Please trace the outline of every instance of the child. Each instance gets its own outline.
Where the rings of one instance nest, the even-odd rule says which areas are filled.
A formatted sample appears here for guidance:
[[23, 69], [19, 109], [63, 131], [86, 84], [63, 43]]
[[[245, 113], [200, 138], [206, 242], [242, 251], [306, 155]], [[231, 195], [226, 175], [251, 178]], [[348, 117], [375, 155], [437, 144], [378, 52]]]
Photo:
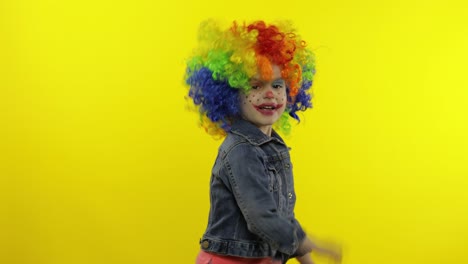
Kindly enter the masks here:
[[256, 264], [271, 263], [284, 263], [295, 256], [301, 264], [312, 263], [310, 252], [315, 250], [327, 253], [339, 260], [340, 254], [330, 249], [319, 247], [309, 239], [294, 215], [295, 196], [289, 149], [275, 130], [287, 134], [290, 130], [290, 118], [299, 119], [295, 112], [311, 108], [311, 96], [308, 91], [311, 86], [314, 73], [314, 57], [306, 45], [287, 23], [268, 25], [262, 21], [240, 25], [235, 22], [227, 30], [223, 30], [213, 21], [205, 21], [200, 27], [198, 48], [188, 62], [186, 77], [186, 82], [190, 86], [189, 95], [199, 110], [201, 124], [208, 133], [218, 138], [226, 137], [220, 147], [212, 172], [210, 184], [210, 200], [211, 204], [207, 228], [201, 240], [201, 251], [197, 258], [197, 264], [246, 263]]

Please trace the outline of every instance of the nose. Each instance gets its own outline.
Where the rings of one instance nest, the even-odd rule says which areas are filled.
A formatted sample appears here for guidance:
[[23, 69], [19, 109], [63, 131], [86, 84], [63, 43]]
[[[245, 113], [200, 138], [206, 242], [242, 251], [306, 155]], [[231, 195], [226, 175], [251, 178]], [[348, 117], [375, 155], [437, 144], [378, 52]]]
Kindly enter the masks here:
[[274, 98], [274, 94], [271, 90], [267, 90], [269, 91], [266, 91], [265, 96], [265, 98], [269, 98], [270, 99]]

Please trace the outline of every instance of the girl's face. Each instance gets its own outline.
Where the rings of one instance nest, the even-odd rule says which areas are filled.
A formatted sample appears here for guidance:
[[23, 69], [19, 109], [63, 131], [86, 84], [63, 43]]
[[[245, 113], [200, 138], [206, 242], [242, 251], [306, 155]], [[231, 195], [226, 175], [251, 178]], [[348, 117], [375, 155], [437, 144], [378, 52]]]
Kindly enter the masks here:
[[254, 124], [267, 135], [271, 136], [271, 127], [281, 116], [285, 109], [287, 101], [286, 88], [286, 84], [281, 75], [281, 70], [278, 65], [273, 65], [273, 75], [271, 80], [263, 80], [260, 74], [258, 74], [252, 78], [250, 83], [252, 87], [250, 91], [246, 94], [240, 94], [241, 115], [246, 120]]

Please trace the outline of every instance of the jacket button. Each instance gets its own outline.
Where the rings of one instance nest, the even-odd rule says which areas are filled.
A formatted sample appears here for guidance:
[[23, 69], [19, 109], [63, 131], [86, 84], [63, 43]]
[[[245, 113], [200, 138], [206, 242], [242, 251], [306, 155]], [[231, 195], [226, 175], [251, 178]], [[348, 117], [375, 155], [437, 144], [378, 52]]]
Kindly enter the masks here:
[[288, 198], [291, 199], [292, 199], [293, 196], [291, 192], [288, 193]]
[[285, 166], [286, 168], [290, 168], [290, 164], [288, 163], [286, 163]]
[[203, 249], [207, 249], [209, 246], [209, 241], [206, 241], [206, 240], [202, 242], [201, 245]]

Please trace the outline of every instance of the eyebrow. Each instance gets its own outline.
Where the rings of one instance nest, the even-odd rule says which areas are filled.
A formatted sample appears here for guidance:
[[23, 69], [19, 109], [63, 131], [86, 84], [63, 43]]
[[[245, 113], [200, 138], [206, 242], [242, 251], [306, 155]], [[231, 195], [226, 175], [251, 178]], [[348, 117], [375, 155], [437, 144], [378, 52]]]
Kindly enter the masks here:
[[286, 81], [282, 78], [278, 78], [272, 81], [273, 82], [284, 82]]
[[[252, 78], [248, 81], [253, 82], [264, 82], [266, 81], [256, 78]], [[280, 77], [280, 78], [275, 79], [270, 82], [285, 82], [285, 80], [284, 79]]]

